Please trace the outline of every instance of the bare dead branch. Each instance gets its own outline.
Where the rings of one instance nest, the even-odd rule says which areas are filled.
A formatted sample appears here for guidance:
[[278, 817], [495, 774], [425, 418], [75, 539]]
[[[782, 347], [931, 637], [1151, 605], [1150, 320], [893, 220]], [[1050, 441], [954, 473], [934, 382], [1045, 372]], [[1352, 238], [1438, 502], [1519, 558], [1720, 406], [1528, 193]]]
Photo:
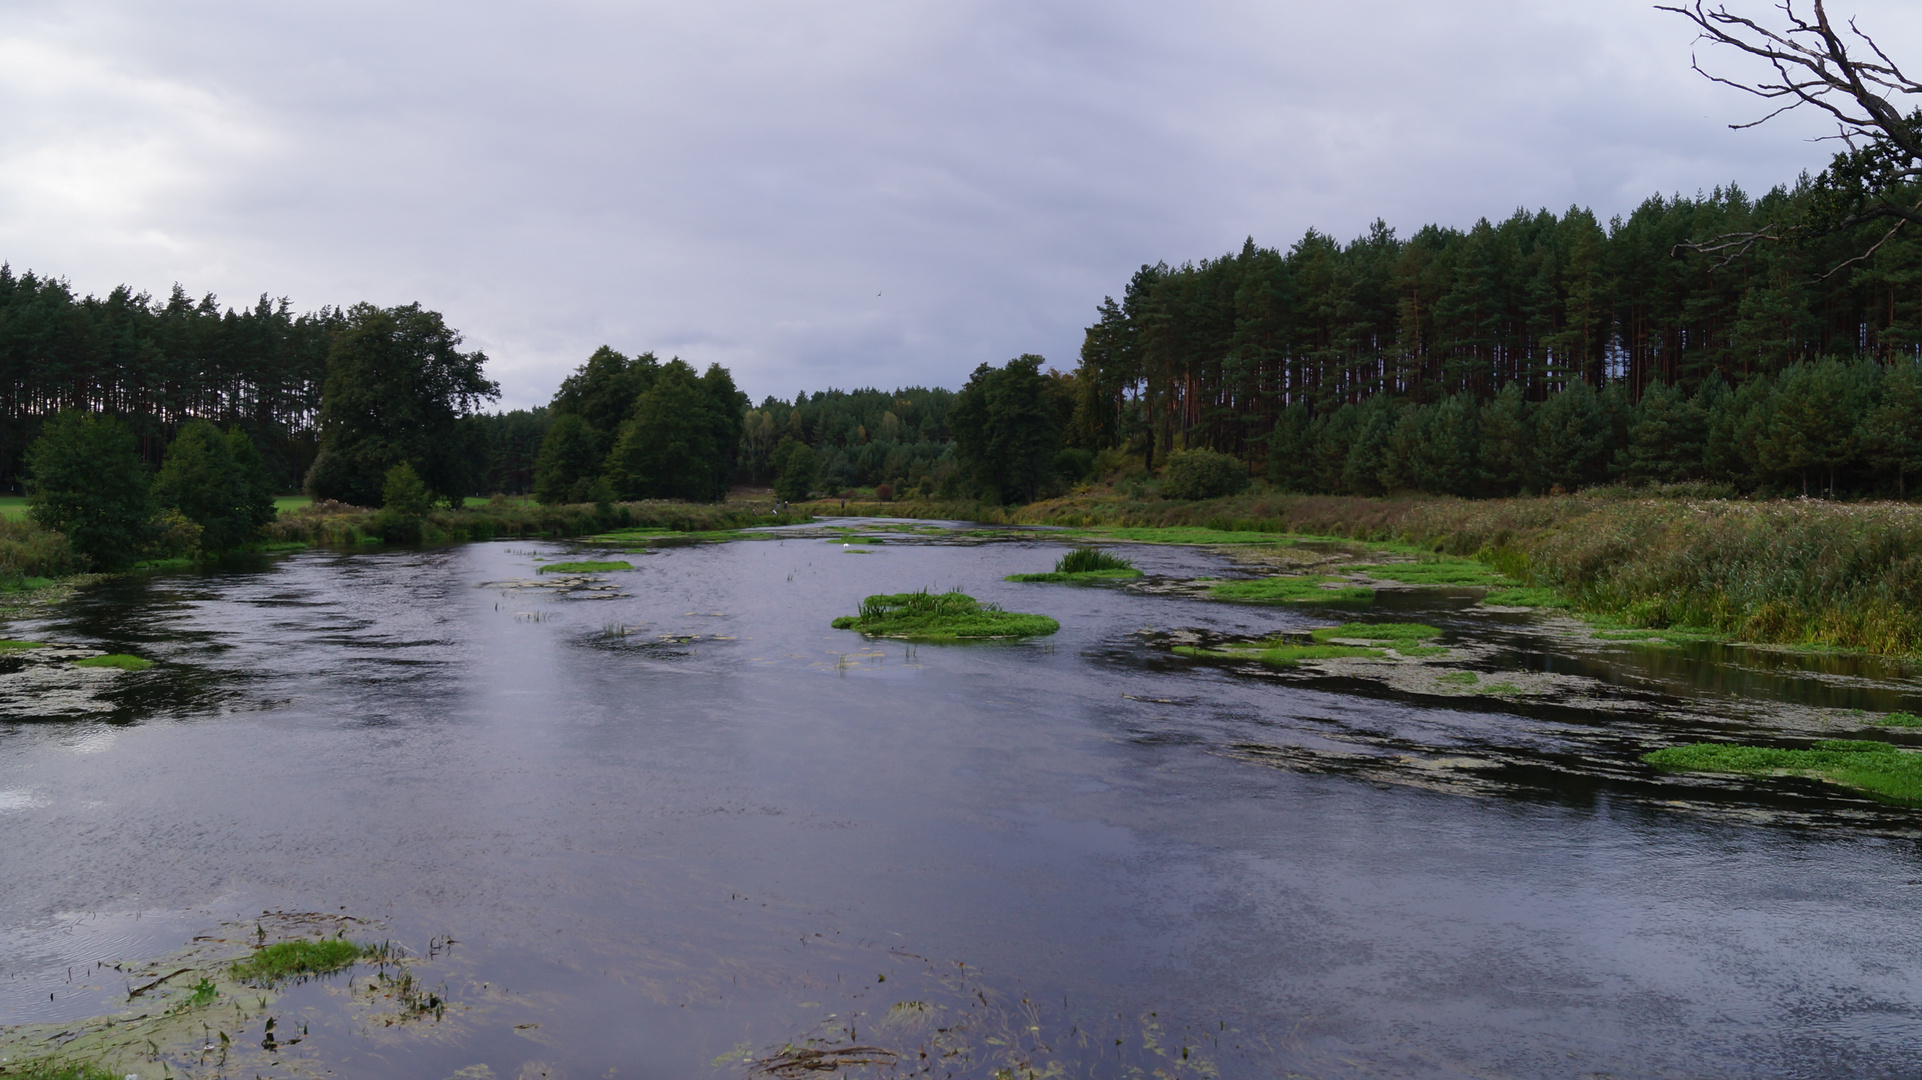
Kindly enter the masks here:
[[1850, 265], [1867, 260], [1885, 243], [1895, 235], [1908, 221], [1899, 218], [1885, 235], [1865, 251], [1858, 255], [1843, 261], [1814, 280], [1821, 281], [1826, 280]]

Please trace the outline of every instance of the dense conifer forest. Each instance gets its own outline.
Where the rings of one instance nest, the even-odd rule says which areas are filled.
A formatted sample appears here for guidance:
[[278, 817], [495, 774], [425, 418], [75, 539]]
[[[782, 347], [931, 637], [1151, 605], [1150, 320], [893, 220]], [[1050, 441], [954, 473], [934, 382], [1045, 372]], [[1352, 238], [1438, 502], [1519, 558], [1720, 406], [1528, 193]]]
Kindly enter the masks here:
[[[1145, 265], [1097, 308], [1077, 365], [1063, 373], [1036, 356], [978, 369], [962, 389], [828, 390], [750, 404], [724, 369], [599, 349], [538, 409], [488, 413], [482, 355], [455, 351], [460, 336], [420, 309], [328, 308], [297, 315], [284, 300], [226, 309], [175, 286], [164, 300], [121, 286], [103, 298], [76, 296], [63, 280], [0, 266], [0, 486], [19, 491], [22, 456], [43, 423], [62, 410], [114, 415], [126, 423], [154, 469], [182, 424], [201, 420], [249, 435], [275, 488], [375, 499], [387, 457], [405, 458], [441, 494], [538, 493], [544, 501], [719, 496], [730, 483], [785, 484], [789, 494], [887, 486], [897, 493], [1026, 501], [1136, 460], [1152, 475], [1174, 450], [1226, 453], [1287, 490], [1365, 494], [1416, 491], [1472, 496], [1572, 490], [1604, 483], [1706, 482], [1733, 493], [1907, 496], [1922, 451], [1922, 242], [1873, 227], [1810, 229], [1820, 190], [1807, 179], [1754, 199], [1731, 185], [1697, 197], [1658, 197], [1604, 224], [1588, 211], [1519, 213], [1462, 230], [1429, 224], [1405, 238], [1382, 222], [1346, 244], [1313, 230], [1285, 250], [1255, 245], [1199, 262]], [[339, 479], [321, 452], [331, 354], [337, 397], [359, 392], [340, 371], [358, 322], [381, 313], [436, 339], [441, 373], [457, 371], [462, 400], [439, 407], [434, 453], [410, 454], [375, 440], [359, 480]], [[1727, 233], [1762, 237], [1725, 251], [1700, 249]]]

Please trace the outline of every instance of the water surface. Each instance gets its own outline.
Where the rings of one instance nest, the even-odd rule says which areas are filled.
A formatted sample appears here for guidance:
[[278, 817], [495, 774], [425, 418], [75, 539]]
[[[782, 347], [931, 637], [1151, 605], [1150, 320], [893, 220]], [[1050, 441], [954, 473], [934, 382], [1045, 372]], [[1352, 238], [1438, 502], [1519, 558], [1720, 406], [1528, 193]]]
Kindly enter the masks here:
[[[735, 1076], [742, 1058], [854, 1019], [866, 1040], [892, 1005], [911, 1000], [1037, 1042], [1070, 1072], [1121, 1076], [1124, 1066], [1230, 1076], [1912, 1076], [1922, 1043], [1916, 913], [1922, 876], [1908, 815], [1805, 782], [1689, 784], [1639, 765], [1671, 707], [1732, 732], [1745, 699], [1887, 709], [1918, 700], [1905, 671], [1622, 647], [1563, 654], [1448, 595], [1383, 598], [1382, 612], [1506, 642], [1503, 664], [1570, 667], [1634, 699], [1627, 713], [1402, 695], [1359, 684], [1278, 679], [1171, 656], [1161, 635], [1177, 630], [1249, 637], [1328, 622], [1317, 613], [1091, 587], [1005, 584], [1003, 574], [1050, 567], [1059, 544], [880, 543], [863, 555], [815, 538], [670, 548], [634, 559], [613, 599], [502, 586], [575, 549], [523, 541], [356, 554], [318, 551], [211, 572], [111, 581], [13, 636], [93, 643], [163, 661], [120, 682], [100, 717], [0, 722], [0, 1023], [65, 1019], [112, 1009], [118, 989], [91, 964], [167, 952], [207, 926], [267, 910], [350, 911], [399, 941], [458, 940], [438, 972], [462, 1006], [433, 1038], [390, 1039], [354, 1029], [320, 984], [288, 995], [313, 1030], [300, 1058], [345, 1076], [555, 1075]], [[1018, 644], [907, 647], [827, 628], [866, 593], [949, 587], [1061, 621], [1057, 636]], [[1132, 550], [1151, 576], [1234, 573], [1226, 557], [1192, 547]], [[1452, 754], [1477, 783], [1425, 785], [1407, 763]], [[994, 1049], [940, 1068], [987, 1076]]]

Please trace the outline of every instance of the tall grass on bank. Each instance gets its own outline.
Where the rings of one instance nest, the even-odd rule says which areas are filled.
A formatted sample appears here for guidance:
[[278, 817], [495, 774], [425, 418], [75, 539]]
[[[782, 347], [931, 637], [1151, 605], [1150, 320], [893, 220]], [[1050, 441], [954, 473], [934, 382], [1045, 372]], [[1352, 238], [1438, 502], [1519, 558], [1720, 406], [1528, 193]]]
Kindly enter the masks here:
[[[1411, 544], [1439, 554], [1476, 557], [1504, 576], [1554, 592], [1579, 610], [1642, 627], [1700, 626], [1739, 640], [1852, 648], [1883, 654], [1922, 653], [1922, 507], [1901, 503], [1836, 503], [1798, 500], [1744, 501], [1608, 490], [1578, 495], [1479, 500], [1430, 497], [1303, 496], [1266, 492], [1194, 503], [1086, 494], [1011, 508], [983, 506], [972, 517], [994, 523], [1105, 527], [1202, 527], [1260, 534], [1290, 533]], [[965, 504], [892, 504], [885, 510], [898, 516], [968, 517]], [[847, 513], [884, 512], [878, 507], [848, 507]]]

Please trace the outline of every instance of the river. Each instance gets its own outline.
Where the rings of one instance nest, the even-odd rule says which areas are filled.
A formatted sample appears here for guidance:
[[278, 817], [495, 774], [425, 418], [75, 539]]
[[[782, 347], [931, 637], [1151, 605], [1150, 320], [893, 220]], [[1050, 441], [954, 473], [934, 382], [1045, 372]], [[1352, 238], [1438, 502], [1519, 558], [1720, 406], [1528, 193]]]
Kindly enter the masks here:
[[[119, 679], [98, 715], [0, 719], [0, 1024], [63, 1021], [117, 1008], [125, 987], [96, 963], [164, 954], [218, 924], [270, 911], [345, 912], [423, 955], [454, 1009], [403, 1036], [357, 1024], [326, 979], [289, 990], [279, 1009], [310, 1032], [281, 1062], [289, 1075], [736, 1077], [785, 1044], [880, 1045], [893, 1063], [844, 1070], [985, 1076], [1017, 1060], [1075, 1075], [1502, 1077], [1912, 1077], [1922, 1056], [1922, 866], [1909, 811], [1880, 808], [1814, 783], [1664, 779], [1635, 757], [1685, 728], [1735, 730], [1740, 708], [1759, 699], [1890, 709], [1916, 699], [1905, 671], [1627, 648], [1564, 654], [1506, 638], [1532, 616], [1476, 614], [1462, 596], [1384, 599], [1379, 618], [1415, 617], [1496, 642], [1500, 663], [1584, 671], [1620, 709], [1418, 694], [1342, 679], [1290, 680], [1172, 655], [1167, 634], [1252, 635], [1329, 623], [1324, 613], [1130, 589], [1005, 583], [1004, 574], [1049, 568], [1064, 546], [1038, 541], [840, 543], [799, 535], [783, 540], [664, 547], [587, 592], [511, 586], [577, 548], [528, 540], [356, 553], [316, 550], [207, 571], [109, 580], [7, 635], [94, 644], [161, 662]], [[1060, 619], [1060, 633], [1024, 643], [914, 647], [828, 628], [867, 594], [945, 587]], [[1225, 555], [1200, 547], [1130, 547], [1151, 581], [1241, 572]]]

